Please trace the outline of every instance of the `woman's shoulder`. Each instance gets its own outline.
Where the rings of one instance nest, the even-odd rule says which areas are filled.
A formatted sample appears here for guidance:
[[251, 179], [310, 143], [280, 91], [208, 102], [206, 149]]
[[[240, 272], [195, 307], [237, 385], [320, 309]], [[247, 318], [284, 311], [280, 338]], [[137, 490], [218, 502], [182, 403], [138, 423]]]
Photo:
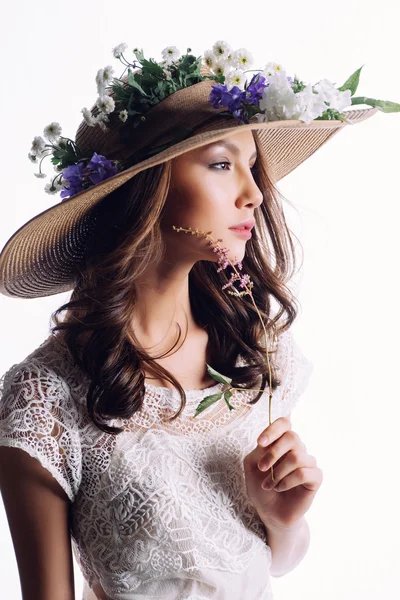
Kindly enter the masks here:
[[85, 416], [80, 403], [76, 401], [77, 396], [72, 392], [76, 381], [73, 375], [73, 365], [66, 354], [53, 338], [49, 337], [18, 363], [11, 366], [2, 377], [0, 381], [0, 445], [22, 449], [36, 459], [55, 477], [67, 494], [70, 500], [73, 500], [79, 487], [81, 475], [81, 437], [85, 424]]
[[82, 372], [74, 362], [64, 342], [52, 333], [39, 345], [17, 363], [13, 364], [0, 376], [0, 405], [1, 409], [21, 407], [22, 397], [24, 401], [24, 408], [39, 410], [40, 407], [48, 406], [50, 402], [54, 404], [53, 409], [57, 406], [63, 406], [63, 412], [70, 422], [71, 418], [81, 420], [83, 416], [86, 393], [88, 383]]
[[47, 376], [50, 379], [59, 381], [60, 385], [67, 385], [75, 380], [78, 384], [80, 380], [84, 380], [83, 374], [74, 362], [62, 337], [54, 334], [49, 334], [41, 343], [18, 362], [11, 365], [1, 377], [1, 380], [4, 386], [12, 380], [16, 380], [19, 376], [23, 375], [23, 379], [28, 380], [39, 376], [43, 378]]

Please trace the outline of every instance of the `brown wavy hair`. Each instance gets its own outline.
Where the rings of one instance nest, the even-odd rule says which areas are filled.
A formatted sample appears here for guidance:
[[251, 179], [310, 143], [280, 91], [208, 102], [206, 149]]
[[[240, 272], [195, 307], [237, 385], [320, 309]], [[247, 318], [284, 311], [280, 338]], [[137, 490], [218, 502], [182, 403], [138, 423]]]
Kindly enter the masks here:
[[[166, 162], [141, 172], [96, 204], [91, 215], [94, 221], [94, 230], [87, 244], [84, 258], [78, 266], [76, 284], [69, 300], [50, 315], [55, 324], [52, 333], [59, 331], [73, 358], [90, 381], [87, 397], [88, 414], [100, 430], [114, 434], [121, 433], [123, 429], [107, 425], [107, 420], [115, 418], [129, 419], [143, 405], [145, 368], [171, 383], [178, 389], [182, 402], [178, 411], [170, 420], [178, 418], [186, 404], [185, 391], [172, 373], [155, 362], [159, 357], [152, 357], [143, 350], [130, 330], [135, 305], [140, 291], [134, 283], [149, 265], [162, 259], [165, 249], [160, 227], [160, 220], [169, 189], [172, 163]], [[231, 378], [233, 387], [264, 389], [268, 378], [264, 332], [259, 317], [249, 296], [239, 298], [229, 294], [221, 287], [229, 281], [230, 268], [217, 273], [217, 262], [203, 260], [196, 262], [189, 273], [189, 296], [196, 325], [207, 329], [209, 337], [207, 351], [213, 368]], [[243, 259], [243, 273], [247, 273], [254, 284], [252, 294], [262, 317], [269, 337], [274, 329], [277, 335], [290, 327], [298, 312], [297, 301], [287, 284], [296, 272], [296, 255], [291, 233], [286, 223], [281, 200], [285, 200], [270, 178], [257, 135], [253, 132], [258, 154], [253, 176], [265, 200], [255, 211], [256, 226], [252, 237], [246, 244], [246, 253]], [[281, 383], [273, 366], [273, 352], [269, 352], [272, 369], [272, 391]], [[244, 360], [246, 366], [235, 366], [239, 354]], [[272, 318], [272, 300], [279, 306]], [[178, 340], [162, 357], [174, 349], [181, 336], [180, 326]], [[257, 402], [263, 393], [259, 391], [251, 403]]]

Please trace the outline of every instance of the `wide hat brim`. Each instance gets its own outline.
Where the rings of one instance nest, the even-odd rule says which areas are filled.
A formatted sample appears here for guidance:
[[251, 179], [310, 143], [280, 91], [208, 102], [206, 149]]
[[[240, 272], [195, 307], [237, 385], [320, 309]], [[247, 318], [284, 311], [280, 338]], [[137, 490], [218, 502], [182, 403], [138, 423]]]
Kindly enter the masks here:
[[[284, 120], [261, 123], [238, 124], [235, 119], [210, 124], [198, 133], [140, 162], [108, 179], [53, 206], [34, 217], [17, 230], [7, 242], [0, 255], [0, 293], [9, 297], [28, 298], [42, 297], [69, 291], [76, 285], [76, 266], [84, 255], [86, 242], [92, 229], [89, 214], [96, 203], [140, 172], [151, 167], [172, 159], [184, 153], [230, 135], [237, 129], [256, 130], [260, 145], [265, 155], [271, 180], [276, 183], [295, 169], [348, 124], [339, 120], [315, 120], [308, 124], [297, 120]], [[377, 112], [378, 108], [345, 110], [346, 117], [354, 124], [368, 119]]]

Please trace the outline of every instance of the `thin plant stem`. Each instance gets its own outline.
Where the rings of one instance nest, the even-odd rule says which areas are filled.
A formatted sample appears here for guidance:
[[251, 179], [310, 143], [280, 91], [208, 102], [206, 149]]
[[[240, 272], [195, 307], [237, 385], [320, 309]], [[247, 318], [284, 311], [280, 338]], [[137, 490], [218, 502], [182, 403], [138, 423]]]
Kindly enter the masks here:
[[[252, 283], [249, 279], [250, 285], [246, 284], [244, 278], [240, 274], [236, 268], [235, 263], [225, 256], [224, 260], [228, 261], [229, 265], [234, 271], [237, 277], [233, 281], [242, 280], [245, 282], [241, 287], [245, 287], [245, 293], [242, 295], [249, 295], [259, 317], [264, 333], [265, 339], [266, 359], [268, 368], [269, 384], [269, 425], [271, 425], [272, 417], [272, 400], [273, 396], [272, 389], [272, 377], [268, 349], [268, 335], [262, 318], [251, 291]], [[209, 245], [214, 248], [221, 257], [224, 253], [222, 248], [218, 245], [222, 239], [215, 240], [211, 237], [212, 231], [207, 233], [197, 229], [177, 227], [173, 225], [173, 229], [178, 232], [190, 233], [197, 236], [203, 237], [209, 241]], [[265, 389], [246, 389], [246, 391], [260, 391], [265, 392]], [[271, 478], [273, 482], [275, 482], [273, 470], [273, 466], [271, 466]], [[239, 390], [243, 391], [243, 388], [230, 387], [229, 390]], [[231, 292], [232, 295], [240, 295], [236, 293]], [[222, 270], [227, 267], [222, 267]]]

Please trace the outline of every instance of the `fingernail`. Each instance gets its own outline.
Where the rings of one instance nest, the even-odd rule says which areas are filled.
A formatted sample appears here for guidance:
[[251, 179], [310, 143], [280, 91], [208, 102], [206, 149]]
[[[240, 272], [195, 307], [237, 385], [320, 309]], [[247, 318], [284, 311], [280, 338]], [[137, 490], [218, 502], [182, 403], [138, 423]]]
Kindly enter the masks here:
[[264, 481], [262, 485], [263, 489], [267, 490], [272, 489], [272, 483], [270, 481], [266, 481], [265, 483]]

